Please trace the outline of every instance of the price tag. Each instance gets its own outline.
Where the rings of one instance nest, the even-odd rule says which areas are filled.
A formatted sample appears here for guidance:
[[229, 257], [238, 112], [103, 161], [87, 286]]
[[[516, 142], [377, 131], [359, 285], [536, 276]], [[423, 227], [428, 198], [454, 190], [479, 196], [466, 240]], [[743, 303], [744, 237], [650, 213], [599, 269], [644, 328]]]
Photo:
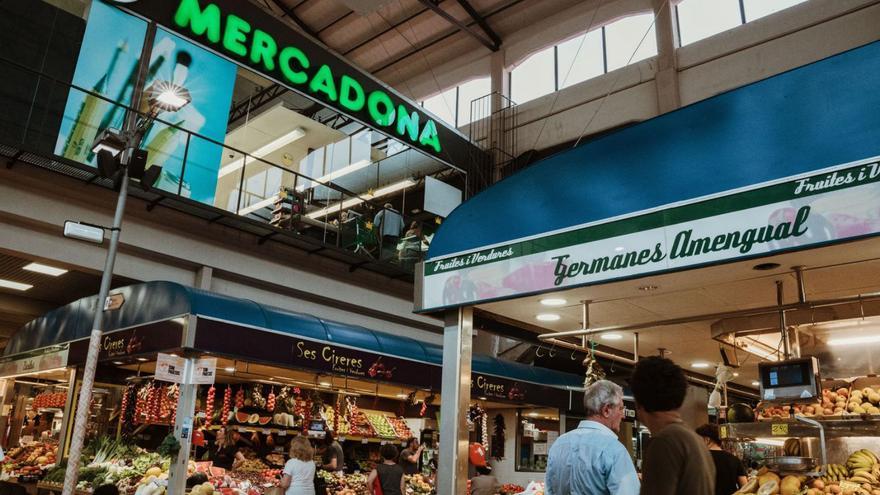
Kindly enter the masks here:
[[771, 434], [774, 436], [787, 436], [789, 432], [788, 423], [773, 423], [771, 426]]
[[347, 437], [341, 436], [339, 438], [338, 436], [338, 441], [341, 442], [345, 442], [346, 438]]
[[267, 435], [271, 434], [271, 431], [268, 429], [263, 429], [262, 432], [262, 434]]
[[719, 435], [721, 439], [727, 439], [729, 435], [728, 430], [728, 426], [726, 425], [721, 425], [719, 428]]
[[367, 438], [363, 438], [361, 441], [362, 444], [366, 444], [368, 443], [368, 439]]
[[287, 436], [287, 431], [285, 430], [280, 430], [278, 433], [279, 436]]
[[384, 445], [383, 446], [387, 444], [387, 441], [383, 440], [381, 440], [380, 443], [380, 445]]

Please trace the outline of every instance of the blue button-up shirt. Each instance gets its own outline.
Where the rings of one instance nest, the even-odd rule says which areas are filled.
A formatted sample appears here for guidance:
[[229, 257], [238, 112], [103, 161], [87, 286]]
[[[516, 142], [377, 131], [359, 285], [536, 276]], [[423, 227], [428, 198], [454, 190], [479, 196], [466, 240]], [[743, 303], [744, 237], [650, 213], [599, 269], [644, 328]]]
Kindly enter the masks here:
[[595, 421], [584, 420], [580, 422], [578, 428], [559, 437], [550, 448], [545, 480], [546, 495], [639, 495], [640, 484], [632, 460], [626, 449], [612, 430]]

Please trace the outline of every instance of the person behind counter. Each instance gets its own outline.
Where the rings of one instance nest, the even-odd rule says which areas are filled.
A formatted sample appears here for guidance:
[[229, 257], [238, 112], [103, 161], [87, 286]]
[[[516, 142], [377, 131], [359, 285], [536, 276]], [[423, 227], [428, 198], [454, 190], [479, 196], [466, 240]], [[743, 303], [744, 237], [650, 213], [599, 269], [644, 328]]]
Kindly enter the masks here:
[[345, 467], [345, 458], [342, 447], [334, 438], [332, 432], [328, 430], [325, 434], [323, 445], [324, 445], [324, 451], [322, 457], [322, 469], [332, 472], [342, 473]]
[[735, 492], [748, 482], [744, 465], [736, 456], [722, 449], [721, 442], [717, 425], [711, 424], [705, 424], [696, 429], [696, 433], [704, 440], [712, 456], [716, 470], [715, 495], [728, 495]]
[[405, 486], [404, 472], [402, 467], [395, 462], [398, 457], [398, 452], [396, 447], [391, 444], [385, 444], [380, 448], [380, 453], [383, 458], [383, 462], [375, 467], [368, 476], [367, 483], [371, 495], [375, 495], [374, 484], [377, 479], [380, 486], [382, 495], [402, 495], [406, 493]]
[[405, 474], [412, 475], [419, 473], [419, 462], [424, 446], [420, 445], [418, 439], [414, 438], [410, 438], [406, 443], [406, 447], [400, 454], [399, 461], [398, 461]]
[[208, 451], [208, 460], [212, 461], [214, 466], [228, 470], [230, 470], [245, 459], [243, 455], [239, 450], [234, 440], [229, 437], [225, 428], [220, 428], [216, 434], [214, 444]]
[[491, 474], [492, 471], [491, 467], [485, 466], [477, 466], [476, 471], [477, 475], [471, 479], [471, 495], [494, 495], [498, 494], [501, 488], [501, 485], [495, 476]]
[[285, 464], [283, 471], [284, 475], [280, 484], [281, 488], [285, 489], [285, 495], [315, 495], [315, 477], [316, 467], [313, 459], [314, 455], [314, 450], [309, 441], [302, 436], [298, 436], [291, 441], [290, 450], [290, 458]]

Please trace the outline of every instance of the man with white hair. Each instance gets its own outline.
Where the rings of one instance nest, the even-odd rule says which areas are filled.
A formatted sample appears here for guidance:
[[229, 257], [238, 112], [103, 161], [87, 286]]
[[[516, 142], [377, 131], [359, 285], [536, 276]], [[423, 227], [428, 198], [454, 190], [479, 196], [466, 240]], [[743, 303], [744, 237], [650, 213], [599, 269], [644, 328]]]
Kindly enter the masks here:
[[640, 486], [637, 474], [629, 454], [617, 436], [624, 413], [623, 392], [621, 387], [607, 380], [600, 380], [587, 387], [584, 398], [584, 407], [587, 418], [579, 424], [578, 428], [559, 437], [550, 449], [545, 481], [546, 495], [638, 495]]

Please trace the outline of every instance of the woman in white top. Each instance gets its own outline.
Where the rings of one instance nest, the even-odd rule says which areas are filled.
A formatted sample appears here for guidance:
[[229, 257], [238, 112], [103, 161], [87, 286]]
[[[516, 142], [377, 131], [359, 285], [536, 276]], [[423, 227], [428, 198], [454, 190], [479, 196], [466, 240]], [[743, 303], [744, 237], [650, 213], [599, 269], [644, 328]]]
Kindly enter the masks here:
[[296, 437], [291, 441], [290, 452], [290, 458], [286, 463], [283, 470], [283, 477], [280, 485], [285, 491], [285, 495], [316, 495], [314, 486], [314, 482], [316, 467], [313, 459], [314, 453], [314, 449], [306, 438], [302, 437]]

